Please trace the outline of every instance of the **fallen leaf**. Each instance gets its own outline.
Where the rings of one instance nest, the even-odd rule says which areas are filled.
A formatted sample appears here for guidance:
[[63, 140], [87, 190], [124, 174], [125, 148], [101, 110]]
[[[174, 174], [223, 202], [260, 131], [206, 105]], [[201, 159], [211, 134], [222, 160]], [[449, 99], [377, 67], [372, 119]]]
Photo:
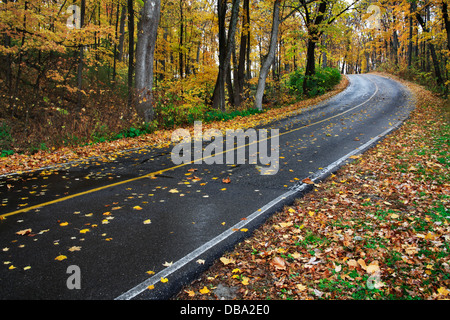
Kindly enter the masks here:
[[230, 177], [229, 177], [222, 179], [222, 181], [223, 183], [228, 184], [231, 182]]
[[205, 260], [199, 259], [196, 261], [198, 264], [204, 264], [205, 262]]
[[246, 277], [241, 278], [243, 279], [241, 283], [244, 285], [248, 285], [249, 283], [249, 279], [250, 278]]
[[81, 246], [72, 246], [72, 247], [68, 249], [68, 250], [72, 252], [76, 251], [80, 251], [81, 250]]
[[323, 294], [323, 292], [317, 289], [314, 289], [314, 294], [319, 297], [321, 297]]
[[272, 265], [277, 269], [284, 270], [286, 269], [285, 260], [283, 258], [279, 257], [274, 257], [271, 262]]
[[207, 294], [211, 291], [205, 286], [203, 288], [198, 291], [202, 294]]
[[441, 287], [437, 290], [438, 292], [438, 294], [443, 295], [448, 295], [450, 292], [447, 288], [443, 287]]
[[166, 278], [161, 277], [161, 282], [163, 283], [167, 283], [168, 281], [168, 279]]
[[60, 261], [67, 259], [67, 256], [63, 255], [59, 255], [59, 256], [54, 259]]
[[291, 221], [285, 223], [284, 222], [280, 223], [279, 222], [280, 227], [285, 228], [293, 225], [293, 222]]
[[145, 224], [151, 224], [151, 220], [149, 219], [147, 220], [146, 220], [142, 223]]
[[295, 252], [291, 254], [292, 257], [297, 260], [301, 258], [301, 254], [297, 252]]
[[225, 257], [221, 257], [220, 260], [224, 265], [226, 265], [231, 264], [236, 262], [232, 259], [229, 259]]
[[360, 259], [357, 261], [360, 266], [365, 270], [367, 269], [367, 266], [364, 260], [362, 259]]
[[21, 236], [27, 235], [31, 233], [32, 229], [23, 229], [25, 230], [21, 230], [15, 233], [18, 235], [23, 235]]
[[80, 233], [84, 234], [91, 231], [88, 229], [83, 229], [79, 231], [81, 232]]
[[347, 261], [347, 264], [351, 267], [355, 267], [355, 269], [358, 265], [357, 261], [353, 259], [351, 259]]
[[154, 285], [150, 285], [146, 288], [149, 290], [153, 290], [154, 289]]
[[142, 210], [142, 207], [138, 206], [134, 206], [133, 209], [136, 210]]
[[307, 286], [301, 284], [297, 284], [296, 286], [299, 291], [305, 291], [307, 288]]
[[308, 184], [314, 184], [314, 183], [310, 178], [306, 178], [302, 180], [303, 183]]
[[380, 269], [378, 263], [378, 261], [372, 261], [366, 269], [365, 269], [367, 273], [372, 274], [379, 271]]
[[166, 261], [163, 265], [163, 266], [168, 267], [169, 267], [174, 263], [172, 262], [168, 262]]
[[187, 291], [186, 289], [185, 291], [188, 295], [190, 297], [194, 297], [195, 296], [195, 292], [191, 290]]

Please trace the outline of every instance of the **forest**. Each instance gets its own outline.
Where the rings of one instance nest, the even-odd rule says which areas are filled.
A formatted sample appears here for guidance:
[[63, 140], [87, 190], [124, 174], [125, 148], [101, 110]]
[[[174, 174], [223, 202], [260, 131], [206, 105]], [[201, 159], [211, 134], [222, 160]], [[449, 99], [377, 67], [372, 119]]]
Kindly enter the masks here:
[[259, 113], [324, 93], [339, 82], [342, 74], [351, 74], [384, 71], [424, 85], [438, 95], [446, 97], [448, 93], [450, 61], [450, 21], [448, 15], [449, 0], [124, 0], [39, 0], [1, 0], [0, 5], [0, 148], [3, 157], [18, 153], [30, 153], [67, 146], [83, 145], [134, 136], [191, 124], [196, 120], [213, 121]]

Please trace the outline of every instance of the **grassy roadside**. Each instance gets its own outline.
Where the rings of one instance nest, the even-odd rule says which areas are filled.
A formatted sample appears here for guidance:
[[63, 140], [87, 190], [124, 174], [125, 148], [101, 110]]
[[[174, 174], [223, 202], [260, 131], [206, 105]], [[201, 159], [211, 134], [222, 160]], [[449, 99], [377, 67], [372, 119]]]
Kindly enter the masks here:
[[[33, 154], [16, 154], [6, 157], [0, 158], [0, 175], [16, 172], [20, 172], [40, 169], [44, 167], [96, 157], [100, 157], [101, 161], [107, 161], [117, 153], [138, 148], [147, 148], [152, 146], [156, 148], [165, 147], [171, 144], [171, 134], [177, 128], [169, 130], [159, 130], [150, 134], [97, 143], [91, 145], [76, 147], [64, 147], [57, 150], [40, 150]], [[231, 120], [225, 121], [215, 121], [207, 124], [203, 124], [203, 129], [206, 130], [213, 128], [224, 131], [227, 129], [245, 129], [264, 124], [303, 112], [304, 109], [327, 99], [341, 92], [347, 87], [349, 83], [347, 78], [343, 76], [341, 82], [328, 92], [322, 95], [312, 98], [300, 101], [291, 105], [278, 108], [272, 108], [263, 113], [242, 117], [237, 117]], [[193, 125], [187, 128], [193, 134]]]
[[352, 163], [345, 166], [305, 196], [272, 217], [249, 238], [235, 247], [234, 251], [228, 252], [197, 280], [182, 289], [176, 299], [206, 300], [223, 298], [264, 300], [269, 299], [361, 299], [450, 299], [450, 182], [450, 122], [448, 101], [441, 100], [420, 86], [395, 78], [411, 88], [417, 102], [417, 108], [401, 128]]

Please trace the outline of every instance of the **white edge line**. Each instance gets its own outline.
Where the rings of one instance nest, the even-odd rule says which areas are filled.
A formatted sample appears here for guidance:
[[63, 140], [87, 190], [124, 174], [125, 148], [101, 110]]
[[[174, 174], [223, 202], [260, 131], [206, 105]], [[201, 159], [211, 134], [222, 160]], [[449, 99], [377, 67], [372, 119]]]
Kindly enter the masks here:
[[[281, 202], [286, 198], [301, 192], [309, 185], [302, 183], [291, 190], [281, 195], [270, 202], [257, 211], [253, 212], [246, 220], [242, 220], [233, 226], [195, 250], [188, 254], [165, 269], [159, 272], [150, 278], [144, 281], [133, 288], [114, 299], [117, 300], [130, 300], [145, 291], [150, 286], [160, 282], [161, 278], [166, 278], [173, 273], [187, 264], [191, 262], [196, 258], [222, 241], [235, 232], [233, 229], [238, 229], [242, 228], [254, 220], [275, 205]], [[313, 176], [312, 181], [317, 181], [323, 178], [338, 167], [352, 156], [363, 151], [368, 147], [381, 139], [392, 131], [400, 126], [404, 121], [399, 121], [390, 128], [386, 130], [382, 133], [334, 162], [325, 168], [317, 172]]]

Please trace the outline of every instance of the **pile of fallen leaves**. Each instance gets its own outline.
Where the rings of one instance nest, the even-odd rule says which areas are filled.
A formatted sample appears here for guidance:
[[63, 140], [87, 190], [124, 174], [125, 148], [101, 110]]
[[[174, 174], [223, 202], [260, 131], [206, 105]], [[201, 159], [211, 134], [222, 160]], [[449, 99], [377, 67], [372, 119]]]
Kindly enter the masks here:
[[[57, 150], [45, 151], [41, 150], [33, 154], [16, 154], [6, 157], [0, 159], [0, 175], [10, 173], [34, 170], [58, 164], [82, 161], [92, 158], [99, 158], [99, 160], [108, 161], [109, 157], [120, 152], [125, 152], [133, 149], [146, 148], [152, 147], [157, 148], [166, 147], [171, 144], [171, 137], [174, 130], [160, 130], [150, 134], [132, 138], [126, 138], [110, 142], [99, 143], [91, 145], [76, 147], [65, 147]], [[348, 85], [348, 80], [344, 75], [341, 82], [332, 90], [325, 94], [314, 98], [301, 101], [291, 105], [279, 108], [272, 108], [263, 113], [245, 117], [238, 117], [228, 121], [218, 122], [214, 122], [207, 124], [203, 124], [203, 131], [212, 128], [225, 132], [226, 129], [235, 130], [240, 129], [244, 129], [266, 124], [277, 120], [303, 112], [307, 107], [312, 106], [333, 96], [344, 90]], [[187, 128], [192, 134], [194, 126]]]
[[366, 153], [315, 187], [313, 191], [272, 217], [249, 238], [235, 247], [234, 251], [228, 252], [197, 280], [182, 289], [176, 299], [426, 299], [450, 299], [450, 216], [449, 153], [450, 125], [443, 107], [445, 102], [419, 86], [404, 82], [414, 93], [418, 107], [402, 127]]

